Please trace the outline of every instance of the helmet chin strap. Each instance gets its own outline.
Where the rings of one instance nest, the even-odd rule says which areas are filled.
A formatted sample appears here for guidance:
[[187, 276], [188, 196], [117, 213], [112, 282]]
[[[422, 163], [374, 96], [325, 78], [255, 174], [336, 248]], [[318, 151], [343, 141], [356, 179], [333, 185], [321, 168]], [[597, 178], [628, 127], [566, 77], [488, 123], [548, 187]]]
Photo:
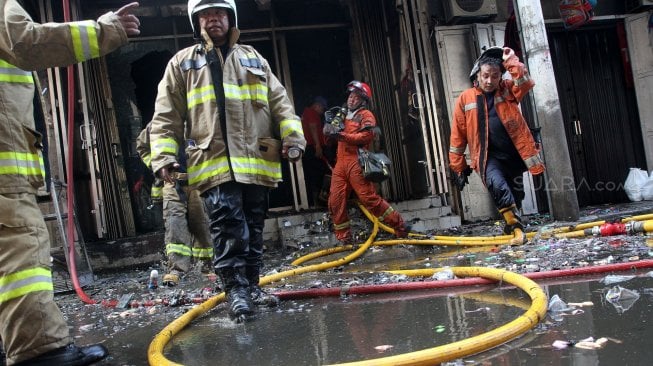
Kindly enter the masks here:
[[205, 44], [205, 48], [208, 52], [209, 51], [215, 47], [211, 38], [208, 34], [204, 28], [201, 28], [201, 37]]
[[348, 117], [350, 117], [354, 115], [357, 111], [361, 109], [366, 108], [366, 104], [367, 105], [365, 100], [361, 100], [355, 107], [348, 110]]

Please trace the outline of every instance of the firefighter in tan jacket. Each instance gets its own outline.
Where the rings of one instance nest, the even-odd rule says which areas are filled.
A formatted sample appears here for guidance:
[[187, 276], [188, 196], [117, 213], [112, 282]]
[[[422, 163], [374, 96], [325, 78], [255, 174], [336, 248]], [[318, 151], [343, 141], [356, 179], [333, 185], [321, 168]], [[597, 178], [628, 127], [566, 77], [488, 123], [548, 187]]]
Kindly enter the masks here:
[[[202, 262], [201, 269], [202, 273], [212, 273], [213, 249], [208, 229], [208, 225], [202, 202], [198, 191], [188, 189], [187, 180], [178, 178], [175, 183], [164, 182], [162, 189], [163, 211], [165, 230], [165, 251], [167, 259], [167, 271], [162, 280], [163, 285], [173, 286], [179, 283], [179, 276], [190, 271], [192, 262]], [[137, 138], [136, 149], [144, 163], [151, 169], [150, 139], [149, 134], [151, 127], [149, 123], [141, 132]]]
[[132, 3], [115, 12], [106, 13], [96, 21], [39, 24], [34, 22], [16, 0], [1, 0], [0, 5], [1, 20], [0, 25], [0, 208], [0, 311], [0, 336], [6, 355], [6, 365], [28, 364], [33, 365], [87, 365], [105, 357], [108, 351], [101, 345], [78, 347], [74, 345], [65, 320], [53, 297], [49, 235], [35, 196], [38, 188], [44, 186], [44, 173], [40, 134], [35, 131], [34, 105], [40, 107], [40, 103], [32, 103], [40, 93], [35, 87], [36, 76], [31, 71], [77, 63], [103, 55], [127, 43], [129, 36], [138, 34], [139, 20], [129, 12], [139, 4]]
[[[236, 8], [234, 0], [190, 0], [188, 4], [188, 11], [195, 37], [200, 44], [179, 51], [170, 61], [159, 85], [151, 131], [153, 170], [164, 180], [173, 181], [170, 172], [178, 168], [177, 155], [179, 149], [185, 148], [188, 155], [188, 178], [191, 189], [198, 189], [203, 197], [214, 247], [214, 267], [223, 284], [232, 316], [240, 320], [253, 312], [252, 303], [274, 302], [257, 287], [262, 261], [264, 220], [268, 209], [268, 190], [277, 186], [282, 179], [280, 158], [288, 153], [294, 159], [300, 159], [305, 143], [300, 120], [297, 116], [284, 88], [272, 72], [268, 63], [254, 48], [236, 43], [239, 37]], [[177, 145], [186, 137], [185, 146]]]

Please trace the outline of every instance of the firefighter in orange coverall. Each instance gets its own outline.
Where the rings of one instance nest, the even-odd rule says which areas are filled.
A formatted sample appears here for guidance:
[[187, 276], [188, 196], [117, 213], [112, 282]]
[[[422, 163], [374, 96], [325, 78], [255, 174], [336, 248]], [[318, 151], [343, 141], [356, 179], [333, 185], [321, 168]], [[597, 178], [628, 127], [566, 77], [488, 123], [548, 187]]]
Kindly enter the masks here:
[[349, 194], [353, 190], [362, 204], [378, 219], [394, 229], [396, 237], [407, 237], [408, 229], [399, 213], [377, 194], [374, 183], [364, 178], [358, 159], [358, 147], [368, 148], [374, 137], [374, 130], [376, 123], [374, 114], [366, 108], [372, 96], [371, 88], [365, 83], [358, 81], [353, 81], [348, 84], [347, 112], [342, 131], [330, 123], [325, 124], [323, 133], [329, 138], [338, 140], [337, 155], [336, 163], [332, 174], [328, 205], [335, 231], [336, 238], [341, 242], [347, 244], [352, 243], [351, 225], [347, 212], [347, 201]]
[[6, 355], [6, 365], [88, 365], [105, 357], [109, 353], [102, 344], [78, 347], [74, 344], [64, 317], [54, 300], [50, 253], [50, 240], [45, 222], [36, 200], [37, 189], [43, 186], [45, 173], [42, 152], [42, 136], [36, 129], [35, 112], [42, 104], [37, 76], [30, 71], [73, 64], [105, 55], [128, 42], [128, 36], [139, 35], [139, 21], [131, 12], [139, 3], [132, 3], [115, 12], [104, 14], [96, 21], [79, 21], [64, 23], [35, 23], [17, 0], [2, 0], [0, 4], [0, 205], [0, 310], [0, 336]]
[[[506, 223], [503, 233], [515, 235], [510, 244], [521, 244], [525, 242], [522, 222], [517, 212], [524, 197], [522, 175], [527, 169], [534, 175], [542, 174], [545, 168], [532, 134], [519, 109], [519, 103], [535, 85], [524, 66], [510, 48], [492, 47], [484, 52], [475, 63], [469, 77], [475, 86], [464, 91], [458, 98], [454, 109], [449, 152], [450, 165], [454, 182], [461, 191], [473, 169], [478, 172]], [[468, 145], [472, 166], [468, 166], [464, 153]], [[510, 73], [511, 79], [501, 79], [506, 70]]]

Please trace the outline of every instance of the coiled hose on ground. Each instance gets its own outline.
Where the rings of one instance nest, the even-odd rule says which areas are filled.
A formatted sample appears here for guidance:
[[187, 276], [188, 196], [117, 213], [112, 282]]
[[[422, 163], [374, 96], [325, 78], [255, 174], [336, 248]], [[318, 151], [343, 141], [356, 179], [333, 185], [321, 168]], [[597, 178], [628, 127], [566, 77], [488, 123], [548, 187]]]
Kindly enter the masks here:
[[[388, 291], [388, 286], [391, 291], [425, 288], [425, 284], [437, 284], [437, 286], [484, 284], [500, 281], [511, 284], [527, 292], [531, 300], [530, 308], [518, 318], [498, 328], [474, 337], [445, 345], [419, 351], [388, 357], [349, 363], [345, 365], [423, 365], [444, 362], [480, 352], [506, 342], [534, 327], [546, 316], [547, 304], [547, 297], [537, 284], [527, 277], [540, 278], [573, 275], [649, 267], [653, 266], [653, 260], [556, 271], [530, 273], [525, 276], [503, 270], [480, 267], [453, 267], [452, 270], [457, 277], [473, 277], [455, 280], [349, 287], [345, 293], [353, 294], [360, 290], [366, 293]], [[509, 243], [512, 236], [508, 235], [489, 237], [452, 237], [442, 236], [429, 238], [425, 235], [411, 234], [410, 237], [420, 237], [429, 239], [403, 239], [374, 242], [380, 226], [386, 232], [394, 233], [393, 229], [382, 224], [363, 207], [358, 205], [364, 213], [373, 223], [372, 233], [365, 242], [352, 253], [344, 257], [328, 262], [300, 267], [261, 278], [261, 286], [289, 277], [344, 265], [359, 257], [372, 245], [418, 244], [423, 245], [453, 245], [472, 246], [503, 245]], [[148, 349], [148, 360], [151, 365], [181, 365], [165, 358], [162, 353], [164, 347], [174, 336], [193, 320], [214, 307], [226, 298], [222, 293], [207, 300], [173, 321], [155, 336]], [[605, 220], [554, 229], [544, 234], [552, 237], [582, 231], [584, 235], [590, 234], [587, 230], [609, 224]], [[299, 265], [322, 256], [353, 249], [352, 245], [319, 251], [302, 257], [294, 261], [292, 265]], [[412, 270], [399, 272], [409, 275], [430, 276], [440, 269]], [[639, 230], [648, 232], [653, 230], [653, 220], [631, 226]], [[637, 222], [642, 219], [649, 220], [653, 218], [653, 214], [630, 217], [622, 223]], [[343, 289], [323, 289], [330, 291], [337, 291], [338, 296], [343, 294]], [[316, 295], [321, 289], [311, 289], [312, 295]], [[291, 298], [289, 294], [279, 294], [281, 298]], [[294, 294], [301, 298], [300, 291]], [[536, 235], [529, 232], [530, 237]]]

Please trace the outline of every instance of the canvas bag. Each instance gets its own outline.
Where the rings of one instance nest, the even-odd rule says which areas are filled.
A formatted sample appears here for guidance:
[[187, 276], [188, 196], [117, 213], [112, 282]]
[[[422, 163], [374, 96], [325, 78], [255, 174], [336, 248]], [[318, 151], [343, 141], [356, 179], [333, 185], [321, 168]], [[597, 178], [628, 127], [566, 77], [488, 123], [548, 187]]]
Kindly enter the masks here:
[[389, 178], [391, 161], [385, 154], [371, 152], [363, 148], [359, 148], [358, 155], [359, 163], [365, 179], [377, 183], [382, 182]]

